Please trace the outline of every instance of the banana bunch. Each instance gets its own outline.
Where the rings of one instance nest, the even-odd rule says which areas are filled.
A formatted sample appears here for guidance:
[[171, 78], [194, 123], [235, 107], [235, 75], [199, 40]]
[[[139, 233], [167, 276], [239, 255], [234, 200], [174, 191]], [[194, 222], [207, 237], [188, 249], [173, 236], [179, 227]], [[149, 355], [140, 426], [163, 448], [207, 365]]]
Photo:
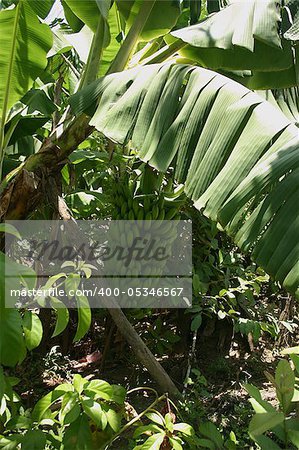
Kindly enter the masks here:
[[[154, 237], [157, 247], [161, 245], [169, 249], [176, 244], [178, 237], [178, 228], [179, 222], [172, 222], [181, 219], [180, 209], [185, 202], [182, 186], [176, 189], [163, 182], [163, 178], [154, 184], [146, 172], [133, 172], [130, 175], [127, 171], [120, 175], [115, 176], [111, 188], [110, 200], [113, 206], [112, 219], [119, 221], [111, 224], [109, 235], [114, 244], [126, 248], [131, 247], [136, 237], [141, 237], [149, 241]], [[118, 260], [114, 257], [113, 261], [108, 262], [109, 272], [117, 277], [122, 276], [133, 277], [137, 276], [156, 277], [163, 274], [163, 263], [156, 264], [152, 261], [148, 262], [132, 261], [127, 268], [123, 260]], [[139, 277], [135, 280], [130, 278], [130, 287], [150, 287], [151, 281], [154, 288], [158, 279], [150, 281], [150, 277], [142, 281]], [[136, 299], [136, 307], [141, 299]], [[143, 181], [146, 177], [147, 187]], [[131, 221], [130, 224], [122, 221]]]
[[179, 220], [181, 216], [179, 211], [184, 201], [180, 191], [179, 196], [170, 193], [170, 195], [162, 190], [158, 193], [140, 193], [140, 190], [137, 179], [132, 179], [127, 173], [122, 177], [115, 180], [112, 191], [112, 196], [111, 200], [114, 206], [114, 209], [112, 217], [115, 220], [156, 220], [160, 221], [165, 220]]

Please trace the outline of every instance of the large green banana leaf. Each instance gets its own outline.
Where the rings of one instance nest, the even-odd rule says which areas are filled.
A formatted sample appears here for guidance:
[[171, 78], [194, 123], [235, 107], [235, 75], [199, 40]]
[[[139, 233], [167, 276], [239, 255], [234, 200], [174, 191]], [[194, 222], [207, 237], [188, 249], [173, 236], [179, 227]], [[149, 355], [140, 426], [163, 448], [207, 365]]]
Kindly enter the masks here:
[[18, 4], [12, 9], [8, 9], [0, 11], [0, 33], [1, 37], [0, 54], [0, 114], [2, 125], [5, 121], [6, 115], [10, 108], [31, 88], [34, 81], [46, 66], [47, 62], [46, 56], [52, 45], [52, 34], [50, 28], [45, 24], [41, 24], [38, 19], [27, 0], [19, 0]]
[[196, 208], [203, 210], [204, 214], [219, 222], [234, 239], [241, 249], [249, 251], [261, 266], [290, 291], [299, 293], [299, 218], [298, 209], [299, 187], [299, 150], [298, 129], [278, 108], [238, 83], [217, 73], [198, 67], [168, 63], [141, 67], [118, 74], [110, 75], [94, 83], [86, 90], [74, 96], [71, 103], [74, 111], [78, 113], [87, 108], [94, 99], [99, 96], [99, 105], [90, 123], [111, 139], [122, 144], [128, 143], [139, 152], [140, 157], [161, 171], [166, 171], [169, 166], [174, 166], [177, 179], [185, 184], [185, 191], [193, 200]]
[[117, 53], [121, 46], [121, 42], [119, 40], [122, 31], [120, 26], [119, 13], [117, 9], [115, 2], [109, 11], [108, 22], [110, 37], [110, 42], [108, 46], [103, 50], [100, 66], [100, 71], [99, 75], [104, 75], [107, 71], [111, 63], [114, 59]]
[[[110, 4], [110, 0], [64, 0], [63, 5], [67, 4], [67, 6], [72, 14], [75, 14], [80, 20], [84, 23], [94, 32], [96, 31], [100, 15], [106, 20], [108, 16], [109, 12]], [[73, 31], [78, 31], [82, 28], [77, 29]]]
[[52, 8], [54, 4], [55, 0], [28, 0], [28, 3], [29, 1], [31, 7], [38, 16], [44, 19], [47, 17]]
[[289, 89], [282, 89], [270, 91], [271, 90], [263, 91], [258, 91], [259, 95], [262, 95], [264, 99], [269, 101], [278, 106], [282, 111], [291, 121], [299, 126], [299, 87], [294, 87]]
[[225, 8], [218, 12], [209, 16], [198, 24], [172, 32], [172, 36], [187, 44], [179, 52], [183, 57], [209, 69], [232, 71], [244, 71], [243, 76], [235, 79], [252, 89], [263, 89], [296, 86], [296, 74], [295, 61], [291, 41], [283, 38], [280, 30], [288, 29], [291, 25], [290, 16], [280, 6], [276, 0], [248, 0], [243, 2], [235, 1]]
[[[141, 40], [148, 41], [157, 37], [165, 34], [174, 27], [179, 17], [181, 11], [180, 8], [180, 0], [156, 0], [151, 13], [144, 27], [140, 37]], [[125, 19], [129, 28], [132, 25], [139, 11], [140, 7], [145, 0], [116, 0], [116, 2], [118, 9]]]

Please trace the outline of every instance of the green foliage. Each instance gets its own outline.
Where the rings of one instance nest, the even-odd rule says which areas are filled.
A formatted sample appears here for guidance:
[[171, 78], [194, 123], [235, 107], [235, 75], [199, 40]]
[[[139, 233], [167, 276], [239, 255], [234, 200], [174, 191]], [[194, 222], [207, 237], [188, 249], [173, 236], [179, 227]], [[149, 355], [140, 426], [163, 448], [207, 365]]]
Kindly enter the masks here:
[[[37, 296], [34, 300], [43, 307], [46, 305], [46, 300], [48, 299], [52, 308], [56, 311], [56, 324], [52, 337], [56, 336], [63, 332], [67, 326], [69, 321], [69, 313], [63, 302], [50, 294], [50, 289], [61, 287], [64, 291], [68, 298], [74, 298], [76, 305], [78, 316], [78, 321], [76, 333], [74, 337], [74, 341], [77, 341], [83, 338], [90, 328], [91, 320], [91, 312], [88, 299], [80, 289], [80, 284], [83, 278], [90, 278], [92, 271], [95, 267], [93, 265], [82, 262], [76, 263], [72, 261], [66, 261], [61, 265], [61, 269], [66, 269], [66, 271], [53, 276], [48, 279], [44, 286], [41, 286], [40, 289], [42, 294]], [[43, 293], [48, 290], [49, 295], [45, 297]]]
[[40, 23], [39, 19], [34, 13], [32, 9], [33, 2], [26, 0], [21, 0], [13, 9], [0, 11], [0, 26], [1, 34], [3, 38], [1, 59], [0, 98], [0, 112], [2, 120], [1, 127], [5, 122], [7, 113], [12, 106], [31, 88], [34, 81], [42, 72], [45, 69], [47, 62], [46, 56], [52, 45], [52, 35], [48, 26]]
[[148, 329], [144, 335], [145, 340], [147, 344], [152, 350], [153, 352], [157, 352], [161, 356], [172, 351], [175, 344], [180, 341], [180, 337], [174, 332], [176, 331], [171, 330], [163, 324], [163, 319], [159, 316], [154, 322]]
[[[19, 415], [15, 413], [14, 417], [6, 414], [5, 402], [1, 413], [7, 432], [0, 438], [0, 448], [6, 448], [9, 442], [15, 442], [15, 449], [20, 442], [22, 450], [29, 449], [44, 450], [45, 446], [52, 449], [69, 449], [73, 448], [90, 450], [103, 445], [115, 433], [119, 431], [123, 413], [123, 407], [126, 390], [120, 386], [115, 386], [101, 380], [95, 380], [89, 381], [79, 375], [75, 375], [72, 384], [62, 384], [38, 401], [31, 414]], [[5, 390], [4, 401], [9, 397]]]
[[192, 220], [193, 230], [193, 307], [185, 312], [192, 316], [191, 331], [198, 330], [201, 326], [204, 317], [215, 317], [219, 320], [228, 320], [233, 322], [234, 330], [246, 336], [250, 334], [256, 343], [263, 333], [267, 333], [274, 338], [278, 337], [282, 328], [287, 328], [292, 334], [296, 329], [296, 323], [289, 321], [279, 321], [268, 303], [263, 304], [259, 299], [266, 291], [268, 295], [279, 295], [278, 288], [270, 280], [266, 273], [249, 260], [217, 226], [216, 224], [198, 213], [191, 208], [185, 208], [185, 214]]
[[3, 427], [4, 423], [10, 421], [14, 416], [17, 412], [18, 407], [20, 400], [19, 396], [14, 392], [13, 387], [21, 381], [18, 378], [6, 376], [1, 365], [0, 367], [0, 427]]
[[262, 450], [286, 448], [298, 448], [298, 441], [299, 429], [298, 420], [294, 417], [294, 413], [297, 409], [299, 400], [298, 372], [299, 366], [295, 366], [298, 359], [297, 354], [291, 352], [291, 359], [294, 361], [295, 371], [287, 360], [283, 359], [278, 363], [275, 373], [275, 377], [266, 372], [266, 376], [275, 389], [278, 406], [277, 408], [267, 401], [263, 400], [260, 392], [255, 386], [248, 384], [244, 386], [251, 397], [250, 401], [255, 413], [249, 424], [249, 434], [254, 441], [259, 445]]
[[136, 428], [133, 437], [138, 438], [143, 435], [147, 435], [148, 436], [144, 442], [134, 447], [134, 450], [138, 450], [161, 449], [168, 445], [168, 448], [179, 450], [183, 449], [184, 442], [187, 437], [191, 437], [195, 434], [193, 429], [188, 423], [176, 423], [174, 414], [170, 412], [162, 416], [158, 411], [151, 411], [146, 414], [146, 416], [150, 421], [149, 425], [144, 425]]
[[203, 67], [226, 72], [231, 77], [236, 79], [241, 83], [252, 89], [270, 89], [274, 87], [289, 87], [297, 85], [295, 63], [292, 53], [292, 46], [290, 41], [282, 35], [281, 30], [289, 29], [292, 13], [286, 14], [286, 6], [279, 7], [273, 0], [261, 3], [257, 0], [250, 0], [242, 4], [233, 2], [215, 14], [208, 17], [203, 21], [193, 26], [177, 30], [170, 34], [185, 44], [179, 52], [186, 59]]

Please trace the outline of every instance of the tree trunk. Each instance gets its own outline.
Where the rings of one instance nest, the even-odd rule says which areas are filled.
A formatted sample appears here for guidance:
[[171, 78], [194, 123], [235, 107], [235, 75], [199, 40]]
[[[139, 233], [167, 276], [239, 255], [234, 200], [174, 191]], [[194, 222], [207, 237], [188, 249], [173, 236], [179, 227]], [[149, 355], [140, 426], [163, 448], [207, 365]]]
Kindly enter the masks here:
[[109, 304], [110, 308], [108, 310], [112, 318], [120, 332], [131, 347], [136, 357], [139, 361], [148, 371], [152, 377], [158, 384], [161, 392], [168, 393], [171, 398], [176, 399], [180, 398], [181, 394], [166, 372], [156, 359], [149, 349], [140, 337], [126, 317], [122, 310], [119, 308], [111, 308], [111, 298], [109, 298]]
[[7, 180], [3, 180], [0, 189], [0, 221], [11, 220], [22, 220], [28, 218], [33, 211], [44, 202], [45, 195], [51, 186], [53, 180], [60, 172], [63, 167], [67, 162], [68, 157], [91, 133], [93, 129], [89, 124], [90, 118], [84, 114], [73, 121], [57, 139], [55, 135], [45, 140], [38, 152], [28, 157], [23, 166], [21, 166], [14, 178]]

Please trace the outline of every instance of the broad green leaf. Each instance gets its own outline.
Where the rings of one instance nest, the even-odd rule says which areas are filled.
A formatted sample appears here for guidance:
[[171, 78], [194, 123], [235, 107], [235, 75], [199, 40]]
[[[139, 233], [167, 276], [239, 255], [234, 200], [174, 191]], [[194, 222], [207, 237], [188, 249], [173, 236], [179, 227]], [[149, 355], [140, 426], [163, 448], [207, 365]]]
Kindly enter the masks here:
[[119, 431], [121, 427], [121, 422], [122, 418], [121, 414], [117, 412], [113, 409], [107, 405], [103, 405], [103, 409], [105, 412], [106, 419], [109, 425], [115, 433]]
[[172, 446], [173, 449], [176, 450], [183, 450], [183, 448], [181, 444], [178, 439], [178, 438], [173, 437], [169, 437], [169, 441]]
[[255, 412], [259, 413], [268, 412], [275, 412], [275, 408], [269, 403], [267, 401], [263, 400], [260, 392], [258, 388], [253, 385], [249, 384], [244, 384], [243, 386], [252, 398], [251, 403], [255, 411]]
[[55, 0], [28, 0], [28, 2], [36, 14], [43, 19], [45, 19], [48, 15], [52, 8], [54, 4]]
[[179, 438], [175, 437], [169, 437], [169, 441], [171, 445], [174, 450], [183, 450], [183, 446], [182, 448]]
[[134, 432], [133, 437], [136, 438], [142, 435], [143, 434], [147, 434], [150, 430], [150, 432], [154, 432], [158, 433], [162, 431], [163, 431], [158, 425], [154, 424], [147, 424], [149, 425], [145, 425], [137, 427]]
[[297, 85], [296, 76], [296, 70], [294, 64], [292, 66], [286, 69], [268, 72], [264, 71], [254, 71], [251, 73], [244, 73], [243, 75], [235, 74], [232, 72], [228, 72], [227, 75], [231, 78], [247, 87], [248, 88], [253, 90], [270, 89], [282, 89], [291, 88]]
[[249, 0], [243, 3], [237, 2], [233, 2], [227, 7], [215, 14], [209, 16], [198, 24], [179, 30], [172, 32], [175, 37], [183, 37], [185, 42], [192, 44], [193, 46], [206, 48], [215, 47], [225, 49], [229, 49], [235, 46], [247, 49], [253, 52], [255, 45], [254, 39], [264, 42], [273, 47], [282, 48], [277, 26], [280, 19], [280, 12], [273, 0], [265, 0], [262, 4], [256, 0]]
[[112, 389], [113, 389], [111, 397], [111, 400], [116, 403], [121, 405], [124, 403], [126, 396], [127, 391], [126, 390], [123, 386], [117, 385], [112, 385]]
[[80, 415], [77, 420], [70, 425], [66, 430], [63, 436], [62, 442], [64, 450], [91, 450], [96, 447], [94, 447], [92, 441], [92, 436], [88, 420], [85, 415]]
[[296, 447], [297, 448], [299, 448], [299, 431], [293, 430], [289, 430], [288, 432], [288, 436], [290, 440]]
[[[180, 14], [180, 2], [177, 0], [157, 0], [154, 5], [149, 17], [145, 25], [141, 34], [140, 39], [145, 41], [149, 41], [157, 37], [162, 36], [174, 27]], [[142, 0], [117, 0], [116, 2], [118, 10], [119, 10], [126, 21], [127, 27], [131, 27], [142, 5]]]
[[299, 38], [299, 16], [297, 12], [294, 22], [290, 28], [284, 33], [284, 38], [289, 40], [296, 41], [298, 42]]
[[285, 414], [287, 414], [289, 408], [291, 404], [294, 393], [295, 375], [291, 367], [289, 362], [286, 360], [281, 360], [278, 364], [275, 374], [275, 381], [277, 386], [276, 391], [278, 399]]
[[[80, 275], [76, 273], [70, 273], [69, 275], [68, 273], [64, 283], [66, 292], [69, 297], [74, 297], [78, 288], [79, 288], [80, 282], [81, 282]], [[64, 268], [65, 266], [66, 265], [62, 265], [61, 268]], [[51, 280], [52, 276], [50, 279]]]
[[286, 430], [288, 431], [290, 430], [299, 431], [299, 422], [295, 416], [293, 417], [291, 417], [287, 418], [286, 423]]
[[0, 61], [0, 115], [3, 123], [10, 108], [31, 88], [34, 81], [41, 73], [46, 66], [47, 62], [46, 56], [52, 45], [52, 35], [49, 27], [45, 24], [41, 24], [29, 4], [28, 0], [20, 0], [13, 9], [8, 9], [0, 11], [0, 32], [1, 36]]
[[21, 237], [18, 230], [12, 225], [8, 223], [1, 223], [0, 226], [0, 233], [2, 233], [2, 232], [10, 234], [16, 236], [16, 237], [21, 239]]
[[25, 95], [22, 99], [22, 103], [28, 106], [28, 115], [37, 111], [45, 116], [50, 116], [53, 112], [57, 110], [57, 107], [52, 101], [47, 94], [45, 90], [41, 89], [30, 89]]
[[4, 450], [16, 450], [19, 444], [22, 440], [22, 436], [18, 435], [13, 435], [15, 436], [8, 437], [8, 438], [0, 436], [0, 441], [1, 449]]
[[75, 421], [78, 417], [80, 413], [80, 407], [78, 394], [79, 393], [70, 391], [71, 392], [67, 392], [63, 395], [62, 400], [61, 408], [59, 412], [59, 420], [64, 424], [69, 424]]
[[[27, 137], [27, 136], [31, 138], [38, 129], [43, 127], [47, 123], [51, 117], [40, 116], [34, 115], [27, 115], [25, 116], [19, 116], [17, 125], [16, 125], [14, 130], [9, 140], [9, 145], [12, 145], [18, 142], [22, 138]], [[7, 125], [9, 126], [9, 122]]]
[[25, 342], [28, 350], [32, 350], [37, 347], [40, 343], [42, 338], [43, 333], [43, 329], [42, 324], [37, 314], [30, 311], [26, 311], [23, 318], [23, 324], [22, 322], [24, 332]]
[[26, 353], [25, 345], [23, 337], [22, 328], [22, 321], [19, 312], [15, 309], [5, 309], [1, 311], [0, 324], [0, 360], [3, 365], [10, 366], [14, 366], [18, 363], [25, 357]]
[[202, 448], [207, 448], [213, 450], [217, 449], [216, 448], [215, 444], [210, 440], [206, 439], [198, 439], [198, 441], [197, 442], [201, 449]]
[[165, 422], [163, 417], [160, 413], [156, 412], [148, 412], [147, 414], [146, 412], [146, 417], [153, 422], [161, 426], [165, 426]]
[[141, 67], [105, 77], [73, 97], [71, 103], [75, 110], [80, 111], [100, 95], [98, 108], [90, 123], [112, 140], [121, 144], [128, 144], [137, 151], [141, 159], [163, 172], [171, 165], [175, 165], [175, 175], [178, 181], [185, 183], [185, 192], [194, 202], [195, 207], [222, 226], [242, 250], [253, 254], [253, 259], [288, 290], [295, 293], [299, 286], [299, 221], [297, 211], [299, 188], [299, 152], [298, 129], [278, 108], [243, 86], [215, 72], [192, 66], [166, 63]]
[[29, 430], [25, 435], [22, 441], [22, 450], [43, 450], [45, 449], [46, 441], [46, 434], [44, 433], [40, 430]]
[[198, 314], [194, 317], [193, 318], [191, 324], [191, 331], [193, 331], [198, 330], [202, 323], [202, 315], [200, 314]]
[[291, 354], [290, 357], [294, 365], [295, 369], [298, 375], [299, 373], [299, 355], [297, 354]]
[[287, 348], [281, 351], [281, 354], [284, 355], [289, 355], [296, 354], [294, 355], [298, 354], [299, 356], [299, 346], [295, 346], [297, 347], [293, 347]]
[[84, 390], [87, 395], [90, 392], [97, 394], [100, 398], [102, 398], [106, 400], [112, 400], [113, 392], [113, 387], [108, 383], [102, 380], [92, 380], [85, 388]]
[[[274, 100], [283, 112], [289, 119], [295, 123], [299, 123], [299, 87], [291, 87], [293, 88], [275, 90], [273, 94], [273, 98]], [[266, 91], [266, 94], [270, 91]]]
[[165, 422], [165, 426], [168, 431], [172, 433], [173, 431], [173, 419], [170, 413], [167, 413], [164, 418]]
[[258, 436], [282, 423], [284, 420], [284, 414], [279, 412], [267, 412], [260, 414], [255, 414], [251, 420], [249, 426], [249, 432], [253, 437]]
[[52, 414], [50, 410], [50, 407], [67, 392], [73, 391], [73, 388], [71, 384], [63, 384], [55, 388], [56, 389], [40, 399], [36, 404], [32, 412], [32, 419], [38, 422], [45, 418], [51, 418]]
[[194, 430], [191, 425], [190, 425], [186, 423], [176, 423], [178, 424], [174, 424], [174, 430], [186, 435], [190, 436], [194, 435]]
[[89, 305], [88, 299], [84, 296], [83, 295], [81, 296], [77, 296], [76, 298], [77, 304], [78, 320], [78, 324], [76, 332], [74, 339], [74, 342], [80, 340], [88, 331], [90, 327], [91, 323], [91, 311]]
[[165, 435], [165, 433], [156, 433], [147, 439], [143, 445], [141, 446], [141, 450], [159, 450], [162, 443], [164, 439]]
[[23, 429], [28, 429], [32, 428], [32, 419], [28, 417], [24, 416], [15, 416], [7, 423], [7, 427], [12, 430]]
[[257, 437], [254, 437], [255, 443], [256, 441], [261, 448], [261, 450], [281, 450], [281, 447], [277, 444], [271, 439], [267, 436], [261, 435]]
[[81, 20], [79, 18], [72, 10], [72, 9], [68, 4], [66, 0], [61, 0], [62, 6], [63, 4], [64, 14], [66, 19], [69, 25], [74, 32], [77, 33], [83, 28], [84, 24], [85, 23]]
[[88, 380], [84, 378], [79, 374], [75, 374], [73, 379], [73, 383], [74, 389], [78, 392], [76, 393], [81, 394], [84, 389], [88, 384]]
[[108, 19], [108, 23], [110, 35], [110, 42], [108, 46], [104, 48], [100, 64], [100, 70], [99, 74], [100, 76], [104, 75], [107, 71], [111, 63], [115, 57], [121, 45], [121, 31], [119, 13], [117, 9], [115, 2], [109, 11]]
[[216, 448], [221, 448], [223, 445], [223, 439], [220, 432], [219, 431], [215, 425], [211, 422], [208, 422], [200, 424], [199, 429], [200, 433], [204, 436], [210, 439], [216, 446]]
[[94, 32], [96, 31], [100, 15], [106, 20], [108, 16], [109, 8], [110, 4], [110, 0], [64, 0], [70, 10], [74, 14], [83, 22]]
[[64, 306], [62, 302], [57, 299], [53, 297], [51, 297], [51, 305], [55, 310], [56, 315], [56, 319], [55, 328], [53, 332], [52, 337], [54, 337], [60, 334], [64, 331], [68, 324], [69, 320], [69, 313], [68, 309]]
[[99, 429], [103, 430], [106, 428], [107, 424], [107, 419], [105, 414], [102, 409], [101, 405], [92, 399], [87, 399], [82, 401], [82, 406], [85, 413], [86, 415], [90, 417], [97, 426]]

